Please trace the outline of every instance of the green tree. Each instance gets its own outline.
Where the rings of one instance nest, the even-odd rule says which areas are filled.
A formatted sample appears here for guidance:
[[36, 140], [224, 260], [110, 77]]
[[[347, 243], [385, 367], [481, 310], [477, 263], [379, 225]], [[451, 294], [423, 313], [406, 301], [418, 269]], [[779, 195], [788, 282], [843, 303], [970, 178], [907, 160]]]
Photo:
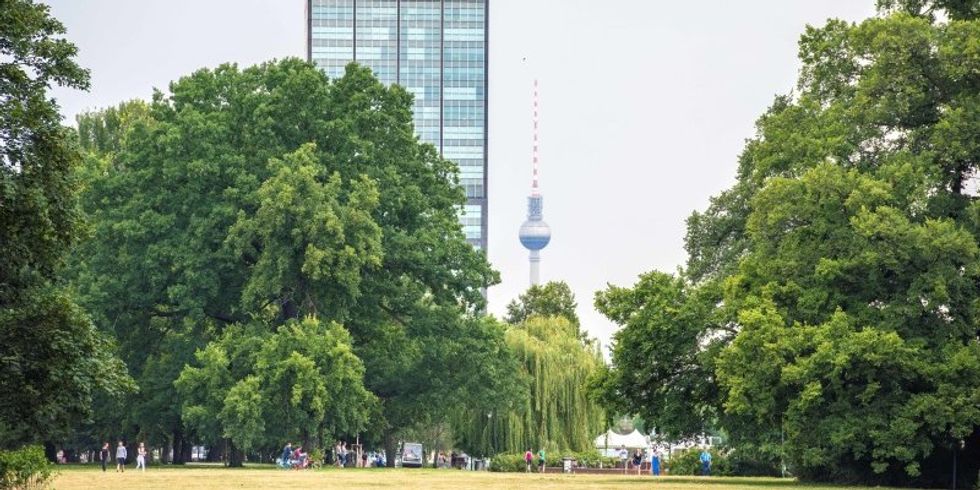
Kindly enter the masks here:
[[122, 364], [113, 356], [111, 343], [96, 332], [88, 316], [77, 304], [62, 280], [61, 272], [65, 257], [86, 232], [78, 211], [77, 186], [73, 172], [81, 161], [70, 131], [62, 126], [57, 104], [46, 93], [54, 85], [79, 89], [88, 88], [88, 73], [74, 62], [76, 47], [60, 36], [66, 32], [62, 24], [48, 14], [48, 7], [24, 0], [0, 1], [0, 250], [0, 376], [0, 447], [11, 447], [63, 437], [72, 425], [90, 417], [92, 398], [100, 389], [115, 395], [133, 388]]
[[218, 434], [230, 443], [230, 466], [240, 466], [242, 452], [262, 447], [275, 447], [284, 440], [300, 440], [307, 449], [318, 447], [334, 433], [352, 433], [363, 429], [375, 401], [363, 385], [364, 367], [352, 350], [350, 334], [337, 323], [325, 324], [312, 317], [307, 317], [301, 321], [291, 320], [273, 332], [264, 324], [228, 327], [220, 338], [198, 352], [196, 366], [186, 367], [175, 383], [184, 401], [183, 414], [188, 423], [200, 434]]
[[725, 345], [734, 332], [713, 309], [722, 295], [719, 287], [694, 287], [682, 278], [659, 272], [651, 272], [641, 276], [639, 281], [631, 289], [612, 286], [596, 295], [596, 309], [623, 328], [613, 334], [611, 353], [612, 369], [604, 368], [590, 380], [593, 392], [608, 410], [640, 416], [647, 426], [670, 438], [678, 439], [702, 434], [714, 424], [718, 416], [718, 389], [711, 381], [714, 363], [719, 347]]
[[[692, 409], [648, 394], [687, 386], [687, 376], [641, 378], [638, 392], [625, 390], [626, 371], [642, 361], [682, 367], [669, 356], [691, 359], [702, 384], [717, 395], [703, 399], [733, 441], [786, 457], [791, 469], [802, 478], [900, 485], [949, 486], [953, 457], [960, 461], [957, 481], [972, 486], [980, 469], [980, 346], [977, 339], [979, 205], [969, 184], [980, 160], [978, 79], [980, 32], [977, 1], [881, 0], [880, 15], [857, 24], [832, 20], [822, 27], [809, 27], [800, 40], [801, 74], [796, 94], [778, 99], [757, 122], [758, 133], [740, 156], [736, 184], [688, 221], [688, 266], [672, 287], [647, 288], [616, 321], [626, 326], [613, 352], [614, 368], [596, 382], [602, 393], [637, 411], [660, 411], [660, 425], [685, 420], [679, 411]], [[678, 314], [677, 298], [703, 296], [707, 299], [691, 322]], [[646, 324], [677, 335], [667, 338], [629, 334], [630, 327]], [[649, 321], [639, 311], [659, 308], [666, 320]]]
[[530, 317], [535, 315], [542, 316], [563, 316], [572, 324], [579, 328], [580, 322], [576, 312], [577, 305], [574, 295], [566, 282], [562, 281], [552, 281], [541, 285], [533, 285], [524, 293], [507, 305], [507, 314], [505, 318], [508, 323], [515, 324], [522, 323]]
[[584, 451], [593, 448], [594, 438], [604, 430], [606, 418], [603, 409], [589, 395], [587, 383], [603, 365], [598, 347], [592, 342], [582, 344], [578, 327], [563, 317], [533, 316], [521, 324], [508, 326], [506, 332], [506, 345], [520, 363], [519, 369], [505, 374], [512, 377], [511, 383], [519, 389], [526, 389], [514, 405], [493, 412], [472, 410], [466, 412], [457, 432], [463, 446], [480, 454], [493, 454], [501, 452], [522, 452], [529, 447], [546, 448], [551, 451], [565, 450]]
[[[394, 432], [472, 397], [491, 399], [488, 385], [468, 383], [497, 345], [478, 345], [482, 340], [497, 342], [484, 326], [468, 317], [483, 308], [482, 289], [498, 280], [483, 255], [466, 242], [457, 217], [465, 198], [453, 163], [440, 158], [434, 147], [418, 142], [412, 124], [412, 96], [399, 87], [384, 87], [367, 69], [351, 64], [342, 78], [331, 81], [312, 65], [292, 58], [239, 70], [235, 65], [200, 71], [172, 83], [168, 96], [158, 92], [147, 108], [130, 102], [113, 111], [88, 115], [82, 136], [90, 148], [84, 201], [97, 233], [80, 255], [74, 281], [101, 325], [114, 333], [141, 382], [151, 382], [162, 390], [177, 377], [173, 369], [158, 369], [169, 362], [185, 362], [231, 325], [248, 324], [258, 317], [271, 328], [312, 313], [322, 322], [338, 322], [351, 332], [355, 354], [365, 363], [365, 386], [379, 399], [371, 426], [394, 449]], [[178, 411], [167, 416], [174, 443], [188, 432]], [[140, 430], [151, 423], [150, 399], [135, 410]], [[174, 354], [164, 359], [156, 347], [167, 344]], [[220, 437], [218, 429], [195, 424], [198, 429]], [[203, 404], [216, 416], [218, 404]], [[245, 386], [235, 396], [248, 400]]]

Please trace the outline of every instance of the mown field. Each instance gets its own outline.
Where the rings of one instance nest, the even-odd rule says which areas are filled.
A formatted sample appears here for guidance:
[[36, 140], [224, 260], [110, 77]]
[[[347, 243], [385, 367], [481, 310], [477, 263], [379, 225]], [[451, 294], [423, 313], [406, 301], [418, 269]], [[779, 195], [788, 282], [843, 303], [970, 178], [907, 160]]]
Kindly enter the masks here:
[[631, 488], [684, 489], [707, 488], [718, 490], [760, 490], [784, 488], [807, 489], [832, 489], [839, 490], [863, 487], [823, 486], [801, 484], [793, 480], [772, 478], [672, 477], [592, 475], [536, 474], [472, 472], [453, 470], [415, 469], [349, 469], [343, 470], [332, 468], [314, 471], [288, 471], [262, 466], [239, 469], [228, 469], [218, 466], [152, 467], [142, 474], [130, 467], [122, 475], [111, 470], [103, 473], [94, 466], [62, 467], [54, 483], [55, 489], [164, 489], [175, 490], [185, 488], [210, 489], [261, 489], [354, 488], [497, 489], [527, 488], [536, 489], [594, 488], [598, 489]]

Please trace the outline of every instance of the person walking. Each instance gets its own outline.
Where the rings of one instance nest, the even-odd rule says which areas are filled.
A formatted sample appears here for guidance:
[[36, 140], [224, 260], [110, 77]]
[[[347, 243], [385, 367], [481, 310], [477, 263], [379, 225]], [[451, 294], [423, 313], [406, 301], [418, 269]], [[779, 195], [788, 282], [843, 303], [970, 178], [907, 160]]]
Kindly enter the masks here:
[[290, 459], [292, 452], [292, 447], [291, 442], [287, 442], [282, 451], [280, 461], [281, 459], [281, 467], [285, 468], [289, 468], [290, 464]]
[[618, 456], [622, 465], [624, 469], [624, 476], [628, 471], [628, 461], [629, 455], [628, 450], [624, 447], [626, 446], [622, 446], [618, 453]]
[[660, 457], [657, 451], [653, 449], [651, 456], [651, 472], [653, 476], [660, 476], [660, 467], [661, 466]]
[[526, 473], [530, 473], [532, 467], [533, 455], [531, 448], [528, 448], [525, 453], [524, 455], [524, 459], [526, 464]]
[[127, 456], [127, 450], [123, 442], [119, 441], [115, 454], [117, 463], [117, 472], [124, 472]]
[[145, 472], [146, 466], [146, 458], [147, 452], [143, 442], [140, 442], [137, 452], [137, 469], [139, 469], [143, 472]]
[[99, 452], [99, 458], [101, 465], [102, 471], [105, 472], [107, 468], [107, 464], [111, 457], [111, 450], [108, 442], [104, 442], [103, 446]]
[[637, 476], [641, 475], [640, 474], [643, 460], [643, 455], [640, 449], [636, 448], [634, 452], [632, 458], [632, 463], [635, 468], [637, 472]]
[[710, 470], [712, 458], [710, 452], [705, 448], [701, 453], [699, 458], [701, 462], [702, 468], [702, 476], [710, 476]]
[[545, 448], [541, 448], [538, 453], [538, 462], [540, 469], [540, 473], [545, 473], [546, 467], [546, 453], [544, 449]]

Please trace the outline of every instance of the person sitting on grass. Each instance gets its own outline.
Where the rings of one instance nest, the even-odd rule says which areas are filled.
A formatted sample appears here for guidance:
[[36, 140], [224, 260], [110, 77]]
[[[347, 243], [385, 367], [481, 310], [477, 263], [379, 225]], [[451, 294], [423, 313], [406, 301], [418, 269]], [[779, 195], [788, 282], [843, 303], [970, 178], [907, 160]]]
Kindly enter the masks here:
[[293, 467], [295, 469], [301, 469], [306, 467], [307, 454], [302, 452], [302, 445], [297, 445], [296, 450], [292, 453]]

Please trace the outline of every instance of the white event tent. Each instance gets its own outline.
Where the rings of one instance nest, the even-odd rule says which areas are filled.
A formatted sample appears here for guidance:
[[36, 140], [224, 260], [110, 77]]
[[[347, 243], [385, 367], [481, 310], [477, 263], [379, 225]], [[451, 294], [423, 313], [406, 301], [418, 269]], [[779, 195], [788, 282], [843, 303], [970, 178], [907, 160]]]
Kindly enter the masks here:
[[650, 447], [650, 438], [635, 429], [630, 434], [620, 434], [610, 429], [605, 433], [598, 436], [594, 442], [597, 449], [603, 454], [609, 456], [616, 456], [620, 448], [625, 448], [631, 451], [634, 449], [645, 449]]

